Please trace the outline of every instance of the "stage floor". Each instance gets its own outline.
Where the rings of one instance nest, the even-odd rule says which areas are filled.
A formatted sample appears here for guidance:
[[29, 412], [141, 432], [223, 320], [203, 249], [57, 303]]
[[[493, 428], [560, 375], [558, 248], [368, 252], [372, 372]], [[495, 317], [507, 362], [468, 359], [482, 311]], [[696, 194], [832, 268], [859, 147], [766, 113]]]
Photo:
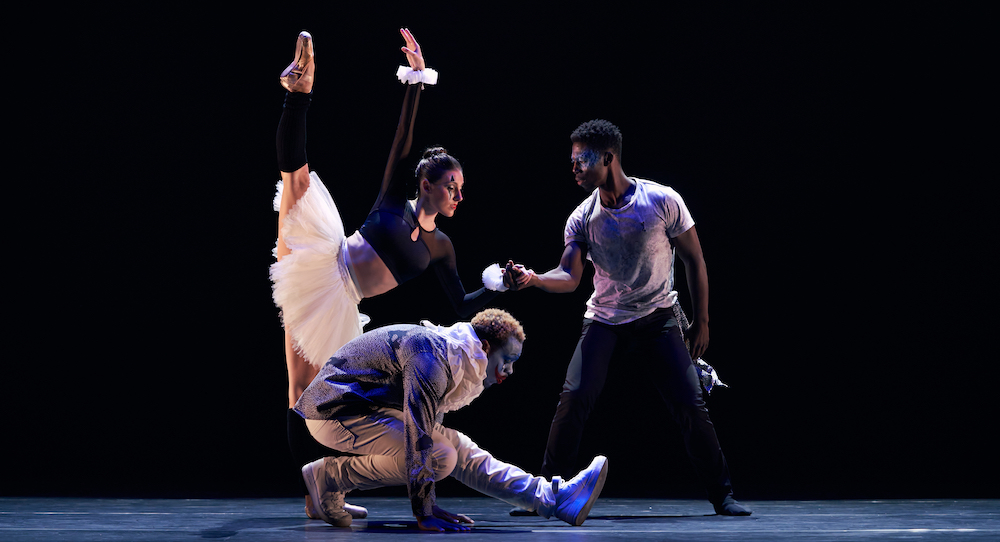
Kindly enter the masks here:
[[[596, 541], [601, 540], [714, 541], [718, 540], [763, 541], [828, 540], [832, 541], [937, 540], [975, 541], [1000, 540], [1000, 500], [781, 501], [745, 501], [755, 511], [751, 517], [715, 517], [708, 502], [683, 500], [599, 499], [583, 526], [573, 527], [558, 520], [535, 517], [510, 517], [510, 505], [487, 498], [441, 498], [438, 505], [449, 511], [466, 514], [476, 521], [472, 533], [455, 533], [464, 540]], [[196, 500], [39, 498], [0, 498], [0, 539], [6, 542], [37, 541], [112, 541], [151, 542], [211, 539], [246, 541], [315, 541], [362, 540], [367, 542], [400, 541], [414, 535], [434, 535], [418, 531], [406, 498], [352, 496], [349, 501], [369, 508], [369, 518], [357, 521], [349, 528], [336, 528], [319, 521], [307, 520], [299, 499], [200, 499]]]

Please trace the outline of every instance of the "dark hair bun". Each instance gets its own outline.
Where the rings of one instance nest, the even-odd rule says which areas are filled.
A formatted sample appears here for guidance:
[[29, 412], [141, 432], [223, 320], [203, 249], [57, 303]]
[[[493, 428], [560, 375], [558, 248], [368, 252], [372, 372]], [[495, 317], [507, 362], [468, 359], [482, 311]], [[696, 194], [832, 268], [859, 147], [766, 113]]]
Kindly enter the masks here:
[[437, 182], [446, 171], [453, 170], [460, 170], [461, 166], [457, 159], [450, 155], [444, 147], [437, 146], [428, 148], [422, 153], [422, 158], [418, 164], [415, 171], [415, 176], [418, 180], [424, 178], [432, 182]]
[[425, 150], [422, 156], [422, 159], [429, 159], [437, 155], [443, 154], [447, 154], [447, 150], [444, 148], [439, 146], [437, 147], [432, 147]]

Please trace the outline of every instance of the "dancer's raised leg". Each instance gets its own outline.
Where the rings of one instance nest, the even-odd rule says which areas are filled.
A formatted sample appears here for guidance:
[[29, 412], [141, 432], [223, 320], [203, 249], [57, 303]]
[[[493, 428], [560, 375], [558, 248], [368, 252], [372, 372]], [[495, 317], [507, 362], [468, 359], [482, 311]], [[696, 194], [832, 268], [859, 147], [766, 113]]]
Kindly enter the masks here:
[[[308, 32], [301, 32], [297, 38], [295, 56], [293, 60], [280, 75], [280, 82], [287, 92], [281, 118], [279, 122], [276, 138], [277, 157], [283, 187], [278, 212], [278, 229], [276, 255], [279, 261], [291, 252], [285, 243], [282, 232], [288, 213], [309, 187], [310, 179], [306, 153], [306, 117], [310, 103], [315, 70], [315, 57], [312, 38]], [[294, 348], [290, 330], [286, 328], [284, 342], [289, 384], [288, 394], [289, 408], [293, 407], [298, 398], [318, 372], [318, 368], [311, 366]]]
[[[312, 87], [315, 71], [315, 57], [312, 38], [308, 32], [301, 32], [297, 38], [294, 60], [281, 73], [280, 82], [287, 91], [276, 135], [276, 147], [282, 187], [278, 209], [278, 229], [275, 255], [279, 261], [292, 252], [283, 239], [285, 221], [290, 212], [310, 187], [311, 182], [306, 151], [306, 117], [312, 97]], [[318, 372], [318, 367], [312, 365], [295, 349], [290, 328], [286, 325], [284, 336], [284, 346], [288, 379], [288, 403], [290, 410]], [[297, 468], [314, 458], [302, 456], [314, 441], [299, 419], [297, 424], [289, 423], [288, 430], [289, 445]], [[344, 503], [343, 507], [353, 518], [366, 517], [367, 510]], [[306, 493], [306, 513], [309, 517], [318, 518], [314, 504]], [[289, 416], [299, 417], [294, 411], [289, 410]]]

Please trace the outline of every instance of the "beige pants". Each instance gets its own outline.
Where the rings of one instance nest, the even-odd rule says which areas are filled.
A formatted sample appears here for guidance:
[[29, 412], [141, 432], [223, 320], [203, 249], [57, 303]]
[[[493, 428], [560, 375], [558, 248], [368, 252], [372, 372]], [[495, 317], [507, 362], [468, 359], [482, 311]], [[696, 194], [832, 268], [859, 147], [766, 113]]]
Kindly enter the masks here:
[[[403, 413], [397, 410], [384, 408], [364, 416], [348, 416], [330, 420], [306, 420], [306, 424], [314, 438], [323, 445], [341, 451], [359, 455], [352, 457], [341, 457], [326, 461], [327, 473], [341, 490], [366, 489], [407, 484], [408, 480], [405, 458], [405, 447]], [[542, 477], [532, 475], [515, 466], [497, 460], [461, 432], [436, 424], [432, 432], [433, 444], [431, 458], [436, 482], [450, 475], [462, 483], [482, 493], [527, 510], [534, 510], [544, 517], [551, 517], [555, 503], [551, 483]]]

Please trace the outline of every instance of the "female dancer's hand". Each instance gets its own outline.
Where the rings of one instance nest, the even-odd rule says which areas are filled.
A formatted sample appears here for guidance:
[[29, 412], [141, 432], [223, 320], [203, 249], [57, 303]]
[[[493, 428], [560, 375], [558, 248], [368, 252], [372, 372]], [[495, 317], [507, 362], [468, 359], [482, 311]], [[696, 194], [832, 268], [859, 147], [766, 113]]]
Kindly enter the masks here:
[[419, 45], [414, 38], [412, 34], [408, 29], [402, 28], [400, 32], [407, 45], [400, 49], [404, 52], [406, 56], [411, 69], [415, 71], [425, 70], [425, 65], [421, 50]]
[[475, 522], [470, 518], [461, 514], [453, 514], [442, 509], [434, 505], [431, 516], [422, 517], [418, 517], [418, 526], [421, 530], [436, 531], [440, 532], [447, 531], [468, 531], [471, 529], [461, 523], [472, 524]]

